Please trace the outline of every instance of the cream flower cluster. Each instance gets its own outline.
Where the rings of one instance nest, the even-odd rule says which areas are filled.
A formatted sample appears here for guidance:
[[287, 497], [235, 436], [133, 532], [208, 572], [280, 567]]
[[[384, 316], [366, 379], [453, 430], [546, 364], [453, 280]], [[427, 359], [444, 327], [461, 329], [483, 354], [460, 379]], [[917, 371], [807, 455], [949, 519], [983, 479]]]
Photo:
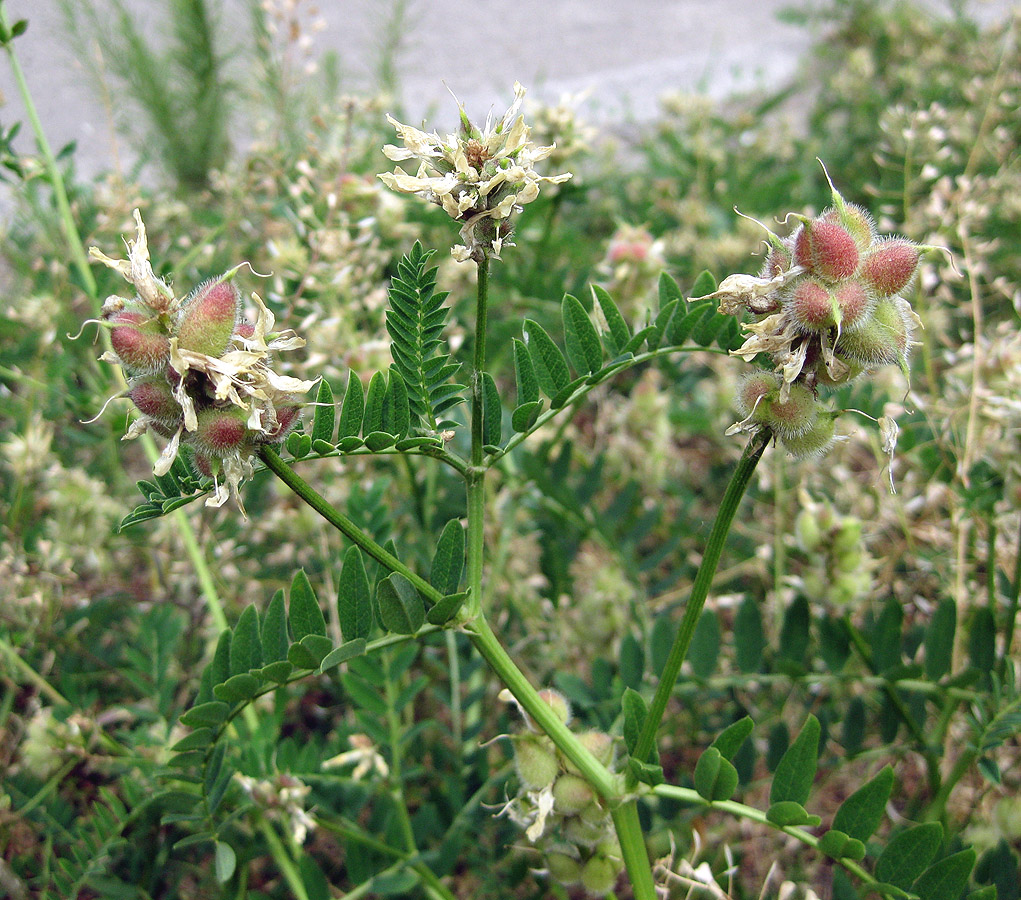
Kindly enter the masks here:
[[539, 196], [541, 183], [560, 184], [572, 178], [570, 173], [544, 177], [534, 170], [534, 165], [550, 156], [556, 146], [537, 147], [529, 140], [530, 130], [519, 111], [526, 90], [516, 82], [514, 103], [494, 126], [491, 115], [481, 130], [470, 122], [464, 109], [460, 105], [460, 130], [443, 138], [436, 133], [427, 133], [403, 124], [388, 116], [404, 146], [386, 145], [383, 152], [394, 162], [418, 160], [417, 174], [411, 175], [399, 167], [378, 177], [394, 191], [416, 195], [443, 208], [451, 218], [462, 223], [460, 234], [463, 244], [454, 247], [451, 252], [458, 261], [474, 260], [480, 262], [489, 257], [499, 258], [501, 250], [511, 232], [510, 217]]
[[135, 209], [136, 237], [127, 243], [128, 259], [116, 260], [91, 247], [90, 256], [119, 272], [136, 290], [135, 298], [109, 297], [103, 307], [103, 323], [111, 329], [112, 350], [103, 359], [121, 366], [128, 381], [126, 393], [141, 413], [125, 437], [134, 439], [150, 429], [170, 440], [153, 469], [158, 476], [168, 473], [182, 442], [192, 447], [197, 468], [216, 482], [215, 490], [206, 505], [221, 506], [232, 493], [237, 499], [240, 481], [252, 473], [251, 459], [259, 444], [280, 442], [298, 420], [301, 398], [315, 383], [283, 375], [272, 370], [271, 352], [301, 347], [306, 342], [290, 331], [274, 333], [274, 316], [255, 293], [251, 296], [258, 309], [255, 324], [244, 320], [240, 290], [232, 282], [240, 266], [202, 284], [185, 297], [178, 299], [168, 285], [154, 274], [150, 261], [145, 228], [140, 215]]

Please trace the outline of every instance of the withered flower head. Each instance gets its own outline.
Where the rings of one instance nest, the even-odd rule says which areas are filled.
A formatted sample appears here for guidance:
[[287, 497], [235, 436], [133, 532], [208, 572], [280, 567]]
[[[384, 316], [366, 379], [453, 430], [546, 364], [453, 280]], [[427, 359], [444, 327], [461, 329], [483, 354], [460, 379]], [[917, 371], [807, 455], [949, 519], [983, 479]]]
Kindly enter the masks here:
[[545, 177], [534, 170], [534, 165], [552, 154], [556, 146], [537, 147], [529, 140], [530, 130], [519, 110], [526, 91], [516, 82], [514, 103], [494, 126], [491, 115], [481, 130], [471, 123], [463, 107], [459, 103], [460, 129], [442, 138], [438, 133], [426, 133], [387, 117], [405, 146], [386, 145], [383, 152], [394, 162], [418, 160], [418, 171], [413, 176], [400, 167], [377, 176], [389, 187], [398, 192], [414, 194], [440, 206], [454, 219], [462, 224], [460, 234], [464, 244], [455, 246], [451, 251], [458, 261], [498, 258], [511, 232], [510, 216], [538, 197], [541, 183], [560, 184], [571, 178], [571, 173]]

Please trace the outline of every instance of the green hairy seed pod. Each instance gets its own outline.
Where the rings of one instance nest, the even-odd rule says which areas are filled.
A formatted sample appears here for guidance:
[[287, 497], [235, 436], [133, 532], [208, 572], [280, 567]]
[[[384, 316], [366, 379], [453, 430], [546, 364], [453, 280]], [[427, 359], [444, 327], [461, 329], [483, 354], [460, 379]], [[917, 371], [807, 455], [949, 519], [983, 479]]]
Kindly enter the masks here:
[[524, 786], [531, 790], [540, 790], [551, 785], [557, 777], [559, 767], [556, 755], [548, 739], [535, 735], [524, 735], [513, 739], [516, 769], [520, 780]]
[[607, 825], [604, 819], [594, 823], [577, 816], [570, 816], [564, 820], [563, 829], [565, 837], [573, 844], [579, 847], [594, 847], [605, 837]]
[[555, 851], [550, 851], [546, 857], [546, 864], [552, 880], [563, 886], [570, 886], [578, 883], [581, 879], [582, 863], [566, 853]]
[[147, 416], [169, 426], [172, 422], [175, 429], [180, 422], [183, 414], [182, 408], [173, 395], [172, 389], [165, 377], [158, 375], [136, 379], [131, 383], [128, 395], [137, 408]]
[[[743, 377], [738, 388], [737, 398], [738, 408], [743, 416], [749, 416], [755, 411], [754, 421], [764, 422], [764, 418], [760, 419], [759, 410], [770, 394], [777, 393], [781, 386], [781, 377], [773, 373], [761, 372], [755, 372]], [[767, 413], [763, 410], [762, 417]]]
[[594, 856], [584, 865], [581, 876], [581, 884], [590, 892], [598, 896], [605, 896], [615, 885], [619, 872], [619, 866], [612, 861], [602, 856]]
[[557, 779], [553, 787], [554, 809], [564, 815], [575, 815], [587, 806], [593, 799], [594, 795], [590, 786], [582, 777], [568, 773], [561, 776]]
[[866, 284], [882, 297], [889, 297], [902, 291], [912, 280], [917, 270], [920, 257], [920, 250], [909, 241], [899, 238], [891, 238], [878, 243], [868, 254], [863, 261], [861, 275]]
[[111, 344], [128, 375], [154, 374], [164, 369], [168, 365], [170, 348], [168, 335], [156, 316], [142, 304], [131, 303], [108, 319], [111, 326]]
[[795, 521], [795, 534], [800, 548], [807, 553], [811, 553], [819, 547], [822, 537], [822, 529], [814, 511], [807, 509], [802, 509], [798, 514]]
[[545, 703], [551, 707], [556, 715], [562, 723], [567, 724], [571, 718], [570, 704], [564, 695], [553, 689], [548, 688], [539, 691], [539, 695]]
[[211, 357], [219, 357], [226, 351], [241, 315], [241, 301], [240, 292], [230, 281], [212, 280], [201, 284], [186, 300], [179, 315], [177, 328], [178, 346], [182, 349], [204, 354]]
[[758, 408], [764, 411], [764, 424], [768, 425], [781, 439], [798, 436], [807, 432], [814, 426], [822, 408], [811, 390], [802, 384], [796, 383], [791, 385], [789, 399], [785, 402], [779, 401], [779, 391], [775, 398], [771, 396], [764, 399]]
[[884, 298], [877, 303], [870, 316], [866, 317], [857, 327], [842, 334], [835, 348], [840, 357], [867, 367], [876, 367], [889, 364], [902, 364], [906, 359], [911, 327], [905, 303], [897, 298]]
[[858, 267], [859, 253], [854, 239], [849, 231], [838, 223], [817, 219], [805, 224], [796, 236], [794, 260], [817, 276], [834, 281], [851, 277]]
[[818, 416], [812, 426], [807, 430], [798, 435], [781, 436], [781, 441], [789, 453], [796, 458], [804, 458], [823, 453], [832, 445], [835, 435], [835, 419], [832, 414], [825, 413]]
[[201, 453], [214, 458], [222, 458], [240, 450], [248, 444], [249, 432], [246, 423], [248, 413], [244, 410], [234, 406], [227, 408], [207, 408], [197, 413], [198, 429], [190, 435], [190, 443]]

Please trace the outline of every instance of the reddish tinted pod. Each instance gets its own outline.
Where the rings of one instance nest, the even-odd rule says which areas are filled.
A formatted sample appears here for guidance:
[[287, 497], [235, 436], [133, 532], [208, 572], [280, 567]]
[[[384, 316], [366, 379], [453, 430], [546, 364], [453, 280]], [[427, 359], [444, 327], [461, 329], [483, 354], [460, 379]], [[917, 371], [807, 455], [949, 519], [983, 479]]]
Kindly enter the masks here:
[[178, 344], [180, 348], [214, 357], [220, 357], [227, 348], [238, 322], [241, 311], [241, 294], [232, 282], [221, 280], [211, 280], [200, 285], [186, 300], [179, 314], [177, 330]]

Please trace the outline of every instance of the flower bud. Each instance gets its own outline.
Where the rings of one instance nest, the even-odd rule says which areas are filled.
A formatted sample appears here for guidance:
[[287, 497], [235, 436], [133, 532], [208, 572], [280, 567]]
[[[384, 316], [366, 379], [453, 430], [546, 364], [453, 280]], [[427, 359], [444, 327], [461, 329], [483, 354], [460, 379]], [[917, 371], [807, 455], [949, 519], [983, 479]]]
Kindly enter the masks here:
[[239, 320], [241, 309], [241, 294], [232, 282], [215, 279], [203, 283], [186, 299], [180, 312], [177, 328], [178, 346], [183, 349], [215, 357], [221, 356], [227, 348]]
[[190, 441], [199, 453], [215, 458], [222, 458], [240, 450], [247, 444], [249, 437], [249, 430], [246, 423], [248, 413], [243, 409], [233, 406], [225, 408], [208, 408], [198, 412], [197, 419], [198, 426], [195, 432], [190, 435]]
[[829, 280], [838, 280], [851, 277], [858, 267], [859, 253], [854, 239], [849, 231], [840, 224], [817, 219], [806, 223], [796, 235], [794, 258], [795, 262], [805, 267], [812, 273]]
[[582, 885], [590, 892], [598, 896], [604, 896], [612, 890], [617, 880], [620, 868], [610, 860], [601, 856], [593, 856], [582, 869], [581, 880]]
[[564, 815], [573, 815], [578, 813], [592, 801], [594, 796], [591, 788], [583, 778], [577, 775], [569, 774], [564, 774], [557, 779], [553, 787], [554, 809]]
[[895, 238], [881, 241], [865, 258], [862, 265], [861, 277], [880, 297], [888, 297], [898, 293], [910, 283], [917, 269], [920, 257], [919, 248], [906, 239]]
[[159, 320], [150, 310], [138, 303], [130, 303], [109, 318], [111, 326], [111, 344], [128, 375], [153, 374], [165, 368], [169, 360], [170, 347], [167, 334]]
[[147, 416], [169, 426], [173, 423], [175, 431], [183, 413], [181, 406], [174, 397], [172, 389], [165, 377], [158, 375], [136, 379], [131, 385], [128, 396], [139, 410]]
[[531, 734], [513, 738], [516, 769], [520, 780], [524, 786], [530, 790], [540, 790], [552, 785], [558, 774], [559, 767], [556, 755], [547, 739]]

